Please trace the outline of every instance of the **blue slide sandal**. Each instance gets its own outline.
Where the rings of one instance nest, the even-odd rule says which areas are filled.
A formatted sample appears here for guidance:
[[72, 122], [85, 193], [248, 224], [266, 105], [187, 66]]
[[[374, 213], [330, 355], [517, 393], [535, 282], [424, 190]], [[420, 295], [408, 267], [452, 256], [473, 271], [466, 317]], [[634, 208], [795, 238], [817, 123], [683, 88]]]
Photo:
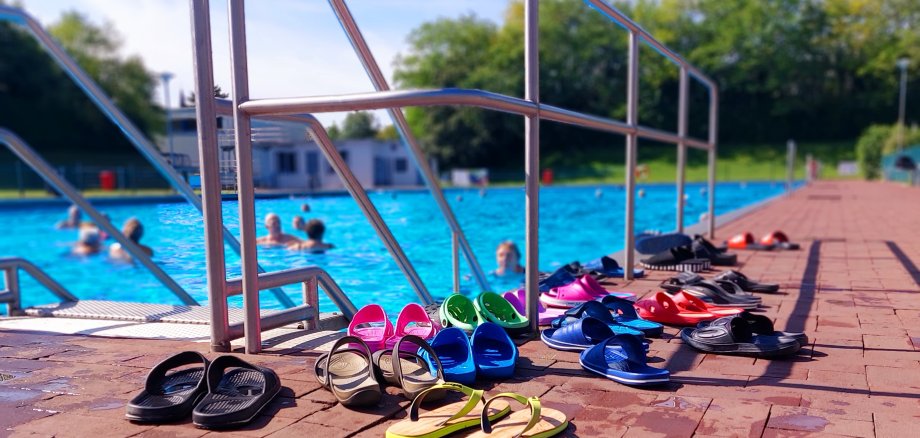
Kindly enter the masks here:
[[560, 350], [573, 351], [581, 351], [591, 347], [615, 335], [608, 325], [599, 320], [590, 317], [586, 317], [563, 327], [544, 329], [541, 333], [541, 340], [549, 347]]
[[615, 320], [624, 326], [640, 331], [650, 337], [660, 337], [663, 332], [663, 325], [659, 323], [642, 319], [636, 312], [633, 302], [612, 295], [608, 295], [600, 301], [612, 313]]
[[518, 354], [518, 350], [516, 346], [502, 327], [493, 323], [487, 322], [478, 326], [470, 339], [472, 346], [472, 356], [475, 363], [475, 368], [479, 376], [490, 379], [502, 379], [509, 378], [513, 375]]
[[[625, 274], [624, 268], [620, 266], [616, 260], [608, 256], [603, 256], [598, 259], [588, 262], [582, 266], [587, 270], [594, 271], [607, 277], [618, 278], [623, 278]], [[644, 278], [645, 270], [640, 268], [633, 268], [633, 274], [634, 278]]]
[[635, 336], [627, 335], [616, 335], [583, 351], [580, 356], [579, 361], [583, 368], [589, 371], [603, 376], [622, 384], [635, 386], [659, 384], [668, 382], [670, 375], [668, 370], [656, 368], [647, 365], [645, 355], [640, 342]]
[[613, 334], [626, 334], [642, 336], [643, 332], [620, 323], [612, 316], [610, 311], [603, 303], [596, 301], [588, 301], [568, 310], [562, 315], [552, 320], [550, 325], [554, 328], [558, 328], [572, 324], [584, 318], [589, 317], [596, 319], [608, 325]]
[[[470, 343], [465, 332], [461, 329], [456, 327], [450, 327], [440, 330], [430, 344], [441, 363], [445, 381], [468, 385], [474, 383], [476, 378], [476, 368]], [[426, 352], [420, 350], [420, 355], [430, 363], [431, 361]]]

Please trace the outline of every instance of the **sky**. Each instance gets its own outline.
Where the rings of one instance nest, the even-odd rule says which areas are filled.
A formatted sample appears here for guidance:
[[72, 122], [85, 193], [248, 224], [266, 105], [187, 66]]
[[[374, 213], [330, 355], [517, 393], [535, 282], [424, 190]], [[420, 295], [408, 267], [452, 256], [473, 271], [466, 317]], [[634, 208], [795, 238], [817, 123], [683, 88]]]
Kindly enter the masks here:
[[[259, 98], [325, 95], [374, 91], [328, 3], [323, 0], [251, 0], [246, 3], [246, 16], [251, 98]], [[85, 14], [94, 24], [110, 23], [123, 40], [121, 56], [140, 55], [150, 71], [174, 73], [169, 85], [171, 106], [177, 106], [179, 91], [189, 92], [194, 89], [191, 44], [189, 0], [23, 0], [26, 11], [46, 26], [56, 21], [64, 11], [75, 10]], [[421, 24], [441, 17], [455, 17], [470, 13], [497, 22], [502, 19], [509, 0], [352, 0], [347, 3], [385, 75], [392, 81], [393, 61], [398, 53], [406, 53], [408, 33]], [[231, 89], [226, 1], [210, 1], [215, 82], [227, 92]], [[326, 124], [343, 119], [345, 114], [316, 115]], [[156, 93], [157, 102], [163, 103], [163, 91], [161, 87]], [[383, 124], [390, 124], [381, 111], [376, 116]]]

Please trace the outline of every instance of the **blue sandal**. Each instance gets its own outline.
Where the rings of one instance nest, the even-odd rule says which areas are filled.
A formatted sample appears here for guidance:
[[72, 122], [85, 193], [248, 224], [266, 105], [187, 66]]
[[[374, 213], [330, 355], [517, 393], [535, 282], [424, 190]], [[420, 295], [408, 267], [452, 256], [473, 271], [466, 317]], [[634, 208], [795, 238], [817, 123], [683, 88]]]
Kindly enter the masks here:
[[589, 371], [626, 385], [654, 385], [668, 382], [670, 375], [668, 370], [656, 368], [647, 365], [645, 353], [639, 340], [635, 336], [627, 335], [616, 335], [583, 351], [580, 356], [579, 361], [583, 368]]

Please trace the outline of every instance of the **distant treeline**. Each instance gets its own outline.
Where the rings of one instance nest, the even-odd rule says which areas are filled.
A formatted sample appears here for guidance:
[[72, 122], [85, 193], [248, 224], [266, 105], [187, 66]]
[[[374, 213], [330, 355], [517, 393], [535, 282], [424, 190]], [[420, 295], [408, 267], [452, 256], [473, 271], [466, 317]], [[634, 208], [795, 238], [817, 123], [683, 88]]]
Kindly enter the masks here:
[[[715, 79], [721, 89], [719, 138], [722, 144], [781, 144], [791, 137], [803, 142], [853, 140], [871, 123], [892, 123], [897, 117], [898, 70], [896, 59], [911, 58], [914, 73], [908, 87], [908, 122], [920, 119], [920, 98], [920, 3], [916, 0], [636, 0], [614, 4], [657, 38]], [[540, 5], [540, 92], [542, 102], [625, 121], [626, 32], [580, 0], [541, 0]], [[400, 88], [435, 87], [475, 88], [523, 97], [523, 5], [517, 0], [510, 5], [503, 23], [497, 24], [471, 15], [425, 23], [410, 34], [408, 51], [396, 60], [395, 80]], [[517, 165], [523, 157], [522, 118], [471, 108], [427, 107], [409, 110], [410, 122], [426, 148], [448, 166]], [[641, 51], [640, 124], [675, 131], [677, 122], [678, 68], [646, 46]], [[620, 137], [546, 122], [542, 128], [541, 152], [545, 158], [564, 156], [574, 148], [620, 147]], [[690, 134], [706, 138], [707, 97], [702, 85], [691, 86]]]

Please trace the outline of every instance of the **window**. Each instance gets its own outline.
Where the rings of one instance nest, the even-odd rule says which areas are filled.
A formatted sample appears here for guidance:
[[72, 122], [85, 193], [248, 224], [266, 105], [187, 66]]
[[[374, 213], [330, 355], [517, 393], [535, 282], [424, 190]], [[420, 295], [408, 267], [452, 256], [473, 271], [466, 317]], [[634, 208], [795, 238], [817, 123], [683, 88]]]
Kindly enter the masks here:
[[171, 127], [173, 131], [177, 133], [196, 132], [197, 130], [197, 123], [196, 119], [175, 119], [171, 121]]
[[407, 162], [406, 158], [396, 158], [394, 163], [395, 167], [395, 171], [398, 173], [405, 173], [407, 170]]
[[279, 152], [277, 155], [277, 160], [278, 164], [277, 168], [279, 173], [296, 173], [296, 154], [292, 152]]
[[[348, 151], [339, 151], [339, 153], [347, 167], [348, 165], [348, 158], [349, 156]], [[330, 164], [328, 167], [327, 165], [327, 173], [329, 174], [333, 174], [334, 170]]]

